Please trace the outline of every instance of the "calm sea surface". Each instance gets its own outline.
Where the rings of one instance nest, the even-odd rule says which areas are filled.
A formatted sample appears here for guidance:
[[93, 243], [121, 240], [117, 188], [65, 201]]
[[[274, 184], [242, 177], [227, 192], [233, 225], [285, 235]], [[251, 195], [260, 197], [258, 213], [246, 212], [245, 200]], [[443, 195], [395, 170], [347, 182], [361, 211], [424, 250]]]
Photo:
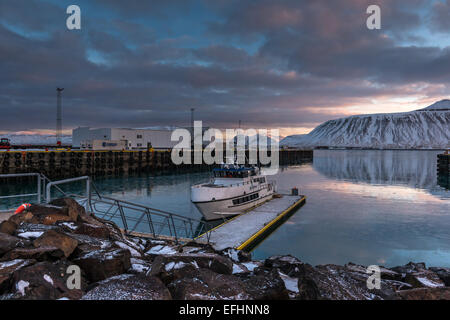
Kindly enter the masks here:
[[[307, 203], [283, 225], [253, 251], [253, 258], [260, 259], [279, 254], [291, 254], [313, 265], [330, 263], [344, 264], [350, 261], [366, 265], [375, 264], [390, 266], [404, 264], [410, 261], [424, 261], [430, 266], [450, 266], [450, 191], [438, 185], [436, 175], [436, 155], [440, 152], [428, 151], [337, 151], [319, 150], [314, 152], [314, 163], [282, 168], [278, 174], [269, 178], [276, 181], [279, 192], [287, 192], [296, 185], [307, 198]], [[96, 180], [96, 184], [102, 193], [200, 219], [200, 214], [190, 202], [190, 185], [208, 181], [210, 173], [196, 173], [179, 175], [129, 177]], [[0, 193], [29, 190], [29, 186], [9, 186], [1, 185]], [[0, 209], [10, 208], [22, 203], [24, 199], [4, 201], [0, 205]], [[82, 186], [72, 186], [71, 191], [80, 191]]]

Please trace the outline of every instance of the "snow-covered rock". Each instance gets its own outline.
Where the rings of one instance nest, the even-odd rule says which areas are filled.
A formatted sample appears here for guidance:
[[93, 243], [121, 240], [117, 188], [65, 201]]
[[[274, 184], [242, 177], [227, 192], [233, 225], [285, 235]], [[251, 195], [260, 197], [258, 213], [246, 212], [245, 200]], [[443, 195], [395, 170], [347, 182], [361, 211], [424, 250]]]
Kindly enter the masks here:
[[308, 148], [321, 147], [339, 147], [387, 149], [442, 149], [450, 147], [450, 100], [442, 100], [426, 108], [410, 112], [362, 115], [358, 115], [328, 121], [320, 125], [306, 135], [288, 136], [280, 142], [281, 146]]

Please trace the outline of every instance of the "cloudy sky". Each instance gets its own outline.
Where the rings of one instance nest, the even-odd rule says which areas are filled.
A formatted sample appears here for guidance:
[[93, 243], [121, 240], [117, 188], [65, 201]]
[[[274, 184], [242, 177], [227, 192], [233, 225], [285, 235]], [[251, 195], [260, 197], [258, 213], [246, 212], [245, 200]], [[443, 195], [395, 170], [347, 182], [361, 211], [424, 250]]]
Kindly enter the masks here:
[[[318, 0], [311, 1], [291, 0], [282, 1], [216, 0], [193, 1], [183, 0], [146, 1], [142, 0], [0, 0], [0, 133], [21, 131], [40, 132], [53, 132], [55, 125], [56, 86], [63, 87], [63, 126], [66, 131], [78, 126], [110, 127], [183, 126], [189, 122], [191, 106], [196, 108], [195, 118], [217, 128], [235, 128], [240, 119], [244, 128], [280, 128], [282, 135], [308, 132], [323, 121], [354, 114], [411, 111], [450, 96], [450, 0], [344, 0], [340, 1]], [[67, 30], [66, 25], [66, 7], [76, 3], [81, 9], [81, 30]], [[366, 8], [374, 3], [381, 7], [381, 30], [369, 30], [366, 26]]]

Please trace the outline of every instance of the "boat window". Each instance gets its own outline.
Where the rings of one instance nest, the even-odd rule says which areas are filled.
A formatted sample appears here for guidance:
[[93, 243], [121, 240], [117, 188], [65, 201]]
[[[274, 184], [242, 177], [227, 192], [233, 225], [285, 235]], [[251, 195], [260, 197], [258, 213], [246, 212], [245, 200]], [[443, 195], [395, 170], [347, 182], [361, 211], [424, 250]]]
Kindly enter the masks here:
[[236, 205], [244, 203], [255, 199], [259, 198], [259, 193], [257, 193], [247, 196], [236, 199], [233, 200], [233, 205]]

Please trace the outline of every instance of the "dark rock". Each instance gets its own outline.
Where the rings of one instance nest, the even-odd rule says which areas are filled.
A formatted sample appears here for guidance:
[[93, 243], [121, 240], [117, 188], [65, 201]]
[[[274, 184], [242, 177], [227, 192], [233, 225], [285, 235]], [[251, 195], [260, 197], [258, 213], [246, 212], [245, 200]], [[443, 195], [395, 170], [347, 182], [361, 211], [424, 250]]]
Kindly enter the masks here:
[[450, 300], [450, 288], [415, 288], [417, 289], [404, 290], [400, 291], [396, 294], [400, 299], [407, 300]]
[[18, 225], [23, 222], [27, 222], [32, 220], [34, 217], [33, 213], [32, 213], [28, 211], [23, 211], [23, 212], [16, 214], [12, 215], [8, 220], [10, 222], [16, 225]]
[[147, 274], [151, 269], [151, 265], [148, 261], [139, 259], [137, 258], [132, 258], [130, 259], [131, 265], [131, 267], [128, 272], [134, 274]]
[[276, 268], [288, 276], [293, 277], [298, 277], [300, 274], [299, 270], [299, 266], [304, 264], [298, 259], [290, 255], [284, 256], [274, 256], [270, 257], [264, 261], [264, 267], [271, 269], [272, 268]]
[[26, 241], [17, 237], [4, 233], [0, 233], [0, 256], [18, 247], [22, 247], [26, 245]]
[[403, 275], [403, 277], [407, 274], [418, 272], [425, 270], [426, 270], [426, 266], [425, 263], [417, 263], [409, 262], [409, 263], [403, 266], [399, 266], [391, 268], [389, 269]]
[[38, 204], [40, 205], [32, 205], [25, 211], [23, 212], [28, 213], [32, 213], [32, 215], [40, 219], [40, 218], [50, 214], [59, 214], [64, 215], [62, 208], [50, 205], [42, 204]]
[[61, 249], [64, 253], [65, 257], [69, 257], [77, 246], [78, 245], [78, 241], [67, 235], [62, 233], [59, 233], [53, 230], [47, 231], [37, 239], [32, 242], [35, 247], [55, 247]]
[[[168, 255], [179, 254], [180, 252], [179, 248], [181, 247], [170, 244], [166, 244], [162, 243], [164, 244], [150, 244], [147, 248], [145, 253], [147, 258], [153, 259], [154, 258], [161, 255]], [[201, 253], [200, 249], [196, 248], [188, 247], [183, 247], [181, 254], [182, 253], [190, 254]], [[194, 250], [189, 250], [192, 249]]]
[[172, 256], [158, 256], [153, 260], [151, 269], [148, 274], [151, 276], [156, 276], [160, 278], [166, 284], [178, 279], [185, 277], [185, 275], [191, 271], [199, 268], [198, 264], [192, 259], [183, 259], [183, 261], [178, 259], [171, 259]]
[[207, 254], [192, 254], [178, 253], [180, 254], [168, 255], [163, 255], [157, 256], [153, 262], [152, 271], [152, 275], [156, 275], [166, 269], [169, 264], [173, 264], [175, 266], [179, 265], [181, 267], [182, 264], [190, 264], [198, 268], [206, 268], [210, 269], [215, 272], [225, 274], [232, 274], [233, 270], [233, 262], [229, 258], [215, 254], [205, 253]]
[[445, 285], [446, 286], [450, 286], [450, 268], [431, 267], [428, 269], [430, 270], [436, 274], [442, 280]]
[[130, 253], [128, 250], [120, 249], [101, 249], [94, 251], [88, 252], [73, 260], [74, 263], [80, 266], [85, 273], [87, 278], [91, 282], [95, 282], [103, 280], [110, 277], [124, 273], [131, 267], [130, 258]]
[[82, 234], [68, 233], [67, 232], [68, 235], [78, 241], [79, 244], [82, 244], [87, 245], [93, 248], [100, 249], [105, 249], [111, 246], [112, 246], [112, 242], [108, 241], [109, 240], [97, 238]]
[[250, 252], [247, 252], [240, 250], [239, 249], [238, 254], [239, 262], [250, 262], [252, 260], [252, 256]]
[[0, 294], [2, 294], [6, 292], [6, 291], [10, 289], [12, 274], [16, 271], [22, 268], [32, 264], [36, 261], [32, 260], [29, 260], [18, 259], [4, 262], [0, 262]]
[[171, 300], [171, 295], [169, 291], [161, 281], [161, 280], [156, 277], [149, 277], [141, 275], [122, 274], [122, 275], [115, 276], [102, 281], [93, 289], [86, 293], [82, 298], [82, 300]]
[[113, 240], [120, 240], [124, 239], [124, 236], [121, 230], [119, 229], [115, 223], [96, 217], [96, 216], [85, 213], [86, 214], [81, 214], [79, 217], [79, 222], [97, 226], [102, 228], [104, 227], [108, 228], [109, 232], [108, 238], [112, 239]]
[[390, 283], [382, 280], [380, 289], [373, 289], [369, 290], [367, 286], [367, 279], [370, 275], [364, 273], [352, 271], [343, 266], [329, 265], [313, 267], [308, 264], [298, 265], [299, 271], [297, 274], [299, 275], [298, 285], [299, 291], [297, 299], [314, 299], [337, 300], [352, 300], [383, 299], [394, 295], [394, 290]]
[[[392, 280], [401, 281], [403, 277], [402, 276], [402, 275], [392, 270], [379, 266], [381, 279]], [[357, 265], [353, 263], [349, 263], [345, 265], [345, 268], [352, 272], [358, 272], [362, 274], [367, 274], [367, 267], [359, 265]]]
[[245, 287], [243, 282], [235, 276], [216, 273], [208, 269], [194, 269], [186, 272], [184, 277], [175, 280], [167, 285], [174, 299], [181, 300], [222, 300], [226, 299], [239, 300], [245, 300], [252, 299], [252, 296], [245, 292]]
[[428, 288], [440, 287], [444, 287], [445, 285], [444, 283], [437, 274], [429, 270], [424, 270], [420, 272], [409, 273], [404, 277], [403, 281], [410, 284], [413, 288], [430, 287]]
[[445, 284], [440, 278], [437, 273], [427, 269], [425, 263], [416, 263], [410, 262], [403, 266], [398, 266], [390, 269], [392, 270], [400, 274], [401, 274], [401, 281], [410, 284], [413, 288], [430, 287], [443, 287]]
[[54, 261], [64, 257], [64, 252], [60, 249], [56, 247], [41, 247], [37, 248], [16, 248], [10, 251], [3, 256], [0, 261], [5, 261], [17, 259], [34, 259], [40, 261]]
[[124, 249], [129, 250], [132, 257], [138, 258], [142, 258], [144, 255], [144, 253], [142, 252], [140, 247], [131, 241], [126, 240], [128, 239], [122, 239], [124, 240], [114, 242], [114, 246]]
[[49, 204], [56, 206], [63, 207], [62, 210], [64, 214], [70, 217], [72, 221], [77, 221], [79, 216], [85, 214], [85, 209], [77, 202], [74, 199], [70, 198], [62, 198], [54, 200]]
[[246, 262], [251, 261], [251, 253], [246, 252], [232, 248], [229, 248], [222, 250], [219, 252], [222, 256], [223, 255], [227, 256], [235, 262], [239, 263], [240, 262]]
[[97, 225], [86, 223], [78, 223], [73, 231], [73, 233], [87, 235], [92, 237], [105, 239], [109, 239], [110, 235], [110, 229], [103, 225]]
[[[73, 291], [79, 291], [76, 289], [70, 290], [67, 286], [67, 280], [70, 275], [66, 271], [70, 264], [66, 261], [52, 262], [40, 262], [30, 266], [15, 271], [12, 278], [12, 288], [14, 296], [14, 299], [26, 299], [35, 300], [58, 299], [66, 295], [77, 296]], [[85, 283], [81, 278], [82, 290]]]
[[7, 220], [0, 223], [0, 233], [5, 233], [11, 235], [12, 235], [15, 233], [17, 226], [16, 224], [10, 221]]
[[55, 225], [50, 225], [36, 224], [25, 222], [21, 222], [18, 226], [16, 230], [16, 235], [19, 237], [21, 233], [34, 232], [44, 232], [49, 230], [62, 231], [62, 227]]
[[[18, 225], [21, 222], [28, 222], [47, 225], [52, 225], [59, 221], [77, 221], [78, 217], [77, 209], [75, 209], [75, 204], [72, 203], [76, 200], [66, 201], [71, 202], [69, 206], [60, 207], [53, 205], [33, 205], [25, 211], [18, 215], [15, 215], [9, 218]], [[23, 214], [23, 217], [18, 216]]]
[[289, 299], [289, 295], [284, 283], [282, 279], [281, 279], [277, 270], [274, 269], [269, 271], [260, 271], [258, 274], [249, 276], [242, 278], [242, 283], [244, 287], [244, 291], [254, 299], [257, 300], [282, 300]]
[[52, 225], [56, 223], [57, 222], [62, 222], [60, 221], [66, 222], [73, 221], [69, 216], [61, 214], [49, 214], [44, 217], [43, 218], [40, 222], [45, 225]]

